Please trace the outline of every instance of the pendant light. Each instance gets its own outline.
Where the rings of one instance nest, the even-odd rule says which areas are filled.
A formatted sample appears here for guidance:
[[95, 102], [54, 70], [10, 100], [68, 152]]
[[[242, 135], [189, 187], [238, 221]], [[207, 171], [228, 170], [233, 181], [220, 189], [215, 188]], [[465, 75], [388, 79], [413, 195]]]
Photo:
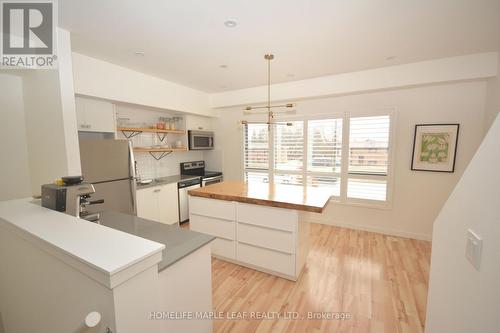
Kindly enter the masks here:
[[267, 62], [267, 72], [268, 76], [267, 85], [267, 104], [264, 106], [247, 106], [245, 109], [245, 114], [258, 114], [263, 112], [253, 112], [263, 109], [267, 110], [263, 113], [267, 114], [267, 122], [251, 122], [243, 120], [240, 124], [248, 124], [252, 123], [259, 124], [268, 124], [268, 130], [270, 131], [272, 125], [281, 125], [292, 126], [292, 123], [282, 123], [274, 121], [275, 114], [283, 111], [276, 111], [272, 109], [283, 109], [281, 108], [289, 109], [293, 108], [294, 104], [290, 103], [278, 105], [271, 105], [271, 62], [274, 58], [274, 54], [265, 54], [264, 58]]

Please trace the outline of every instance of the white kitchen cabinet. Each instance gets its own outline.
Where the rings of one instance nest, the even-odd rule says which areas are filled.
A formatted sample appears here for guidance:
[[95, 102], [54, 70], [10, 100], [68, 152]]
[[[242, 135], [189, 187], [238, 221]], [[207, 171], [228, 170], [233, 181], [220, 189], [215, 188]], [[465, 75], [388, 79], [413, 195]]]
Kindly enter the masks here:
[[78, 131], [97, 132], [104, 132], [115, 133], [115, 126], [114, 105], [109, 102], [83, 97], [76, 97], [76, 108]]
[[212, 255], [245, 266], [296, 281], [304, 267], [308, 252], [309, 222], [297, 210], [222, 200], [189, 196], [190, 214], [190, 229], [218, 237], [212, 243]]
[[158, 203], [158, 196], [156, 191], [159, 190], [156, 186], [137, 190], [136, 200], [137, 202], [137, 216], [146, 219], [157, 221], [159, 220]]
[[178, 207], [178, 192], [177, 183], [173, 183], [161, 186], [159, 187], [161, 192], [158, 192], [158, 199], [159, 221], [167, 224], [175, 224], [179, 222]]
[[190, 115], [186, 115], [186, 129], [189, 130], [210, 131], [212, 130], [212, 118], [208, 117]]
[[137, 199], [137, 216], [143, 218], [167, 224], [175, 224], [179, 222], [178, 209], [178, 199], [177, 184], [175, 183], [151, 187], [137, 190], [136, 201]]

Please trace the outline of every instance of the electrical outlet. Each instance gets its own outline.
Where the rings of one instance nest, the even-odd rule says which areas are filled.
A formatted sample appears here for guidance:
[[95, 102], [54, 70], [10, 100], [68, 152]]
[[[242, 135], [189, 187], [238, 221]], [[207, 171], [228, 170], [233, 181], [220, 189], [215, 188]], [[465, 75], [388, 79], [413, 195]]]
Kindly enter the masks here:
[[480, 267], [482, 248], [482, 239], [475, 233], [470, 229], [467, 231], [466, 248], [466, 257], [476, 270], [480, 271]]

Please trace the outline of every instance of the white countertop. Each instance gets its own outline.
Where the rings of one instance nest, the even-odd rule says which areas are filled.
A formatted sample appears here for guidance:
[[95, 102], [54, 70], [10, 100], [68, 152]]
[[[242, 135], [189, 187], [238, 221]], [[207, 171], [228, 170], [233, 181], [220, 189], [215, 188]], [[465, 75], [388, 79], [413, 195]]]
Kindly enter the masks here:
[[4, 201], [0, 202], [0, 224], [7, 223], [14, 227], [18, 230], [45, 242], [66, 254], [106, 274], [112, 275], [159, 253], [164, 249], [165, 245], [138, 237], [133, 235], [80, 219], [58, 212], [41, 207], [39, 203], [30, 198], [16, 200]]

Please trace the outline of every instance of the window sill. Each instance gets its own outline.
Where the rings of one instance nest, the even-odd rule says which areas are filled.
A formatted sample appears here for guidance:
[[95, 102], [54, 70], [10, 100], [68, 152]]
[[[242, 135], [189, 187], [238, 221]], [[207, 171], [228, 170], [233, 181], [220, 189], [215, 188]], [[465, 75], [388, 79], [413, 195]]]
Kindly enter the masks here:
[[352, 199], [348, 199], [347, 201], [343, 201], [338, 197], [333, 197], [333, 196], [329, 199], [329, 203], [333, 203], [333, 204], [350, 206], [362, 208], [367, 208], [385, 210], [391, 210], [392, 208], [392, 203], [388, 201], [381, 202], [373, 200], [368, 200], [358, 199], [360, 200]]

